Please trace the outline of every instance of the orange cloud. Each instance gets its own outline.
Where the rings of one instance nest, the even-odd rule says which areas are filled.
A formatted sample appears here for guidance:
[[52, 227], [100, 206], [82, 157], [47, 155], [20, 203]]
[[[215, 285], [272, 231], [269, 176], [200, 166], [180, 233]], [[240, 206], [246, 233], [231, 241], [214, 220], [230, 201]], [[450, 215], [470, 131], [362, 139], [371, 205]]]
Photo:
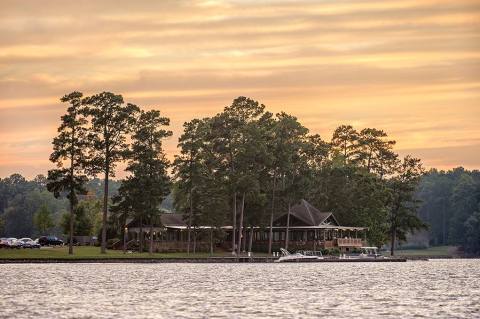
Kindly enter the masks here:
[[51, 142], [64, 107], [59, 101], [60, 96], [75, 89], [88, 94], [108, 90], [123, 94], [126, 100], [148, 108], [158, 108], [171, 119], [174, 136], [164, 143], [171, 158], [176, 151], [176, 143], [184, 122], [196, 117], [214, 115], [239, 94], [260, 100], [273, 112], [283, 110], [294, 114], [313, 131], [329, 139], [333, 129], [340, 124], [350, 123], [360, 128], [373, 126], [386, 130], [397, 142], [398, 150], [422, 157], [427, 166], [446, 168], [461, 165], [471, 168], [480, 168], [480, 107], [480, 5], [479, 1], [415, 0], [381, 1], [250, 1], [85, 1], [67, 2], [59, 0], [26, 1], [2, 0], [0, 4], [0, 101], [0, 176], [20, 172], [30, 177], [51, 167], [48, 158]]

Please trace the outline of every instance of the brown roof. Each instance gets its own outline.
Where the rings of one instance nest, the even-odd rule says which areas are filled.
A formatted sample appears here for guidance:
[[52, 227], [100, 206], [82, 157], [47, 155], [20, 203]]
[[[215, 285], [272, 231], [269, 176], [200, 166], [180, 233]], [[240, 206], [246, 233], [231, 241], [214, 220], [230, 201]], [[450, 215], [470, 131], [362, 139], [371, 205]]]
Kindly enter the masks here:
[[[164, 213], [160, 214], [160, 219], [163, 227], [173, 227], [184, 226], [186, 227], [187, 225], [183, 219], [183, 215], [182, 214], [174, 213]], [[139, 227], [140, 225], [139, 221], [136, 219], [134, 219], [129, 222], [128, 223], [128, 227], [131, 228]], [[145, 227], [149, 227], [148, 223], [143, 222], [143, 226]], [[156, 226], [158, 225], [153, 225]]]
[[293, 206], [290, 211], [293, 216], [302, 221], [308, 226], [318, 226], [322, 224], [331, 216], [336, 225], [339, 225], [332, 212], [322, 212], [320, 211], [305, 200], [302, 199], [299, 203]]
[[160, 218], [161, 218], [162, 225], [166, 227], [179, 226], [187, 226], [187, 225], [183, 219], [183, 215], [182, 214], [174, 213], [163, 213]]

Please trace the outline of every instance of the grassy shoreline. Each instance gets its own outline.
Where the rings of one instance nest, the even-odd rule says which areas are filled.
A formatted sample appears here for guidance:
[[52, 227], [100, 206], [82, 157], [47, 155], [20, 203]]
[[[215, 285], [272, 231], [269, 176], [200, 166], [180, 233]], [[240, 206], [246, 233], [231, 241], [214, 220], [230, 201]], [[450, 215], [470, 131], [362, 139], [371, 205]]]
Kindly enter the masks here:
[[[225, 253], [216, 253], [212, 255], [208, 253], [197, 253], [193, 254], [181, 253], [156, 253], [150, 254], [147, 252], [142, 253], [132, 252], [124, 254], [122, 250], [107, 250], [107, 254], [101, 254], [99, 247], [82, 246], [74, 247], [74, 255], [68, 255], [68, 247], [64, 246], [65, 247], [50, 247], [38, 249], [0, 249], [0, 259], [120, 259], [139, 259], [172, 258], [195, 258], [218, 257], [226, 257], [231, 256], [231, 254]], [[264, 254], [260, 254], [261, 256], [265, 256]]]
[[[208, 253], [202, 252], [193, 254], [181, 253], [156, 253], [150, 254], [147, 252], [142, 253], [132, 252], [124, 254], [122, 250], [108, 250], [106, 254], [100, 254], [100, 247], [82, 246], [74, 247], [74, 255], [69, 255], [67, 246], [60, 247], [35, 249], [0, 249], [0, 260], [26, 260], [30, 259], [35, 260], [79, 260], [140, 259], [148, 260], [151, 259], [204, 259], [212, 257], [225, 258], [232, 258], [231, 254], [227, 252], [219, 252], [212, 255]], [[420, 249], [400, 250], [396, 251], [396, 257], [410, 258], [414, 259], [418, 257], [445, 258], [463, 257], [455, 254], [456, 248], [449, 246], [442, 246], [440, 247], [433, 247], [426, 249]], [[271, 257], [264, 253], [254, 253], [253, 257]], [[384, 255], [388, 255], [387, 251]]]

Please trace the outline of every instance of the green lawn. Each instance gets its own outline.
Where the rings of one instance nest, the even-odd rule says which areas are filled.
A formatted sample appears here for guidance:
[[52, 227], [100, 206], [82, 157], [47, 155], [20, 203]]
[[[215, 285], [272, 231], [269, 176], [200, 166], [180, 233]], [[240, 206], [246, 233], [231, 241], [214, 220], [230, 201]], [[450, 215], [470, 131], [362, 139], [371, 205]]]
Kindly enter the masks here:
[[[453, 246], [435, 246], [437, 247], [432, 247], [425, 249], [412, 249], [396, 250], [395, 253], [398, 256], [451, 256], [455, 255], [455, 252], [457, 247]], [[389, 254], [389, 250], [388, 252], [385, 252], [385, 254]]]
[[[68, 247], [63, 247], [34, 249], [0, 249], [0, 259], [4, 258], [27, 259], [31, 258], [60, 259], [92, 258], [162, 258], [203, 257], [210, 257], [210, 253], [199, 253], [187, 255], [186, 253], [155, 253], [151, 255], [147, 253], [140, 253], [134, 252], [125, 254], [120, 250], [108, 250], [106, 254], [101, 254], [99, 247], [82, 246], [74, 247], [74, 255], [68, 255]], [[213, 256], [232, 256], [228, 253], [217, 253]]]

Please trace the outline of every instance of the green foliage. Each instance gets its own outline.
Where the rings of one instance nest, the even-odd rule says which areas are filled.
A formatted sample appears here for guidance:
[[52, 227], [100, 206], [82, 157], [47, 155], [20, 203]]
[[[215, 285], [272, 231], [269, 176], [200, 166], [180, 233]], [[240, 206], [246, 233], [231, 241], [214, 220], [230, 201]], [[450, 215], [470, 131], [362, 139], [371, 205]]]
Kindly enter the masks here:
[[[420, 162], [408, 156], [402, 164], [392, 149], [396, 141], [389, 140], [386, 132], [369, 127], [358, 132], [351, 126], [341, 125], [334, 133], [331, 143], [324, 142], [319, 135], [308, 135], [308, 129], [301, 125], [296, 118], [283, 112], [274, 116], [265, 110], [265, 106], [249, 98], [239, 97], [213, 118], [196, 119], [184, 124], [184, 133], [179, 140], [180, 154], [175, 161], [175, 179], [174, 197], [176, 209], [185, 213], [193, 227], [212, 210], [228, 218], [222, 211], [228, 205], [233, 212], [233, 223], [240, 233], [245, 223], [252, 225], [268, 225], [268, 219], [272, 220], [276, 211], [285, 212], [289, 204], [294, 204], [303, 197], [321, 208], [334, 212], [344, 224], [355, 226], [365, 226], [369, 228], [368, 238], [371, 243], [380, 246], [393, 236], [394, 240], [404, 240], [407, 232], [412, 232], [424, 226], [416, 216], [417, 201], [413, 196], [422, 171], [415, 172], [415, 176], [409, 176]], [[202, 209], [213, 197], [220, 208]]]
[[[12, 183], [12, 179], [6, 177], [2, 182], [6, 181], [7, 190], [10, 195], [7, 202], [6, 208], [1, 216], [4, 221], [4, 230], [3, 235], [10, 237], [34, 237], [39, 235], [38, 231], [34, 223], [34, 215], [42, 206], [46, 206], [48, 210], [53, 212], [52, 217], [55, 224], [60, 217], [61, 211], [64, 211], [68, 206], [68, 202], [64, 199], [57, 199], [41, 185], [37, 185], [34, 181], [28, 181], [16, 174], [13, 179], [16, 181]], [[60, 234], [59, 229], [54, 227], [51, 231], [56, 234]]]
[[132, 144], [128, 156], [129, 160], [126, 170], [132, 174], [122, 182], [118, 196], [114, 197], [112, 209], [113, 213], [110, 220], [116, 230], [117, 234], [121, 233], [129, 217], [135, 218], [142, 223], [147, 223], [152, 227], [160, 224], [159, 215], [161, 211], [160, 206], [162, 202], [170, 192], [171, 185], [167, 170], [170, 165], [163, 150], [162, 143], [163, 139], [171, 136], [172, 132], [162, 128], [169, 125], [169, 119], [161, 116], [159, 111], [154, 110], [146, 112], [142, 111], [137, 121], [135, 129], [132, 136]]
[[423, 178], [418, 189], [417, 196], [422, 202], [419, 212], [422, 220], [430, 225], [430, 243], [434, 245], [463, 245], [467, 246], [467, 225], [472, 228], [474, 217], [472, 220], [472, 224], [467, 222], [476, 212], [480, 203], [480, 171], [469, 171], [462, 168], [457, 168], [449, 171], [440, 171], [433, 169], [428, 172]]
[[[78, 205], [75, 209], [74, 214], [75, 218], [74, 223], [74, 231], [73, 236], [89, 236], [94, 234], [93, 231], [94, 220], [92, 220], [87, 211], [87, 207], [84, 205]], [[61, 225], [64, 233], [67, 234], [69, 233], [70, 225], [70, 213], [65, 213], [62, 217]]]
[[[74, 210], [78, 202], [78, 194], [85, 194], [86, 190], [84, 186], [88, 178], [84, 173], [86, 165], [88, 161], [86, 155], [86, 148], [89, 144], [87, 137], [87, 131], [85, 127], [87, 120], [81, 115], [81, 99], [83, 94], [79, 92], [73, 92], [61, 98], [61, 101], [71, 104], [67, 109], [67, 113], [61, 117], [61, 124], [58, 129], [58, 134], [53, 141], [53, 151], [50, 157], [50, 161], [56, 164], [57, 168], [48, 171], [48, 176], [47, 189], [54, 194], [56, 198], [60, 197], [62, 193], [66, 193], [66, 196], [70, 203], [70, 215], [73, 219]], [[70, 239], [69, 248], [69, 253], [73, 254], [72, 237], [74, 232], [72, 223], [69, 229], [69, 235]]]
[[106, 253], [108, 203], [109, 193], [109, 178], [115, 176], [115, 168], [118, 162], [124, 160], [128, 151], [127, 135], [132, 132], [136, 122], [136, 115], [139, 111], [138, 106], [128, 103], [125, 106], [123, 96], [114, 94], [110, 92], [104, 92], [82, 99], [83, 108], [80, 112], [90, 120], [90, 125], [87, 129], [88, 133], [89, 146], [88, 150], [89, 156], [87, 170], [92, 176], [100, 173], [104, 173], [104, 196], [102, 222], [102, 231], [101, 242], [102, 252]]
[[70, 103], [66, 114], [61, 117], [61, 124], [58, 129], [58, 135], [53, 140], [53, 151], [50, 157], [50, 161], [56, 164], [57, 169], [53, 169], [48, 172], [48, 182], [45, 187], [50, 191], [58, 198], [62, 193], [66, 193], [73, 209], [78, 201], [78, 194], [84, 194], [86, 191], [84, 187], [87, 179], [84, 173], [84, 169], [87, 161], [86, 157], [85, 148], [89, 145], [86, 136], [87, 132], [85, 127], [86, 119], [81, 116], [80, 112], [82, 93], [78, 92], [73, 92], [61, 98], [62, 102]]
[[480, 203], [477, 209], [464, 223], [465, 231], [464, 243], [464, 248], [467, 253], [479, 255], [480, 253]]
[[406, 155], [402, 163], [399, 164], [396, 170], [397, 175], [391, 178], [387, 183], [390, 193], [390, 198], [387, 204], [390, 211], [389, 222], [389, 226], [391, 250], [391, 254], [394, 255], [395, 240], [406, 241], [406, 233], [412, 233], [417, 230], [426, 229], [427, 225], [423, 223], [417, 215], [418, 201], [415, 197], [415, 193], [420, 179], [423, 173], [423, 169], [420, 160]]
[[[368, 241], [375, 246], [405, 240], [408, 234], [430, 225], [430, 239], [433, 244], [449, 244], [463, 245], [467, 251], [476, 251], [476, 236], [480, 195], [480, 175], [478, 171], [469, 172], [460, 168], [449, 172], [431, 171], [424, 176], [420, 161], [409, 156], [400, 161], [393, 149], [395, 143], [384, 131], [367, 127], [359, 131], [349, 125], [342, 125], [335, 130], [331, 141], [325, 141], [318, 135], [312, 135], [294, 116], [281, 112], [275, 115], [265, 110], [265, 105], [246, 97], [239, 97], [212, 118], [195, 119], [184, 124], [184, 131], [179, 141], [180, 154], [175, 157], [173, 173], [175, 184], [170, 185], [169, 166], [162, 147], [162, 140], [172, 135], [165, 127], [170, 122], [157, 111], [142, 111], [133, 104], [125, 104], [121, 95], [105, 92], [82, 99], [81, 93], [75, 91], [61, 99], [70, 104], [59, 128], [51, 159], [58, 167], [49, 172], [48, 179], [41, 175], [28, 182], [19, 173], [0, 180], [0, 219], [4, 223], [2, 233], [12, 236], [24, 236], [36, 233], [34, 213], [44, 204], [52, 213], [55, 222], [68, 205], [64, 198], [69, 199], [71, 208], [78, 204], [75, 221], [82, 233], [97, 233], [101, 225], [106, 236], [106, 220], [109, 195], [113, 194], [110, 219], [111, 235], [120, 235], [128, 218], [141, 218], [145, 223], [158, 224], [158, 215], [162, 210], [162, 204], [184, 214], [186, 220], [190, 226], [233, 224], [236, 229], [237, 244], [242, 229], [253, 225], [268, 226], [275, 215], [286, 212], [289, 205], [303, 198], [325, 211], [333, 211], [341, 224], [368, 227]], [[116, 164], [126, 160], [128, 176], [121, 184], [109, 179], [114, 175]], [[94, 178], [87, 182], [86, 175], [94, 176], [104, 173], [104, 180]], [[104, 199], [103, 204], [94, 197], [102, 195]], [[58, 199], [44, 190], [46, 186]], [[90, 194], [82, 198], [87, 188]], [[103, 205], [103, 214], [98, 213]]]
[[41, 235], [46, 235], [51, 228], [55, 225], [53, 220], [51, 211], [48, 209], [46, 205], [42, 205], [39, 210], [35, 213], [34, 218], [34, 223], [37, 229]]

